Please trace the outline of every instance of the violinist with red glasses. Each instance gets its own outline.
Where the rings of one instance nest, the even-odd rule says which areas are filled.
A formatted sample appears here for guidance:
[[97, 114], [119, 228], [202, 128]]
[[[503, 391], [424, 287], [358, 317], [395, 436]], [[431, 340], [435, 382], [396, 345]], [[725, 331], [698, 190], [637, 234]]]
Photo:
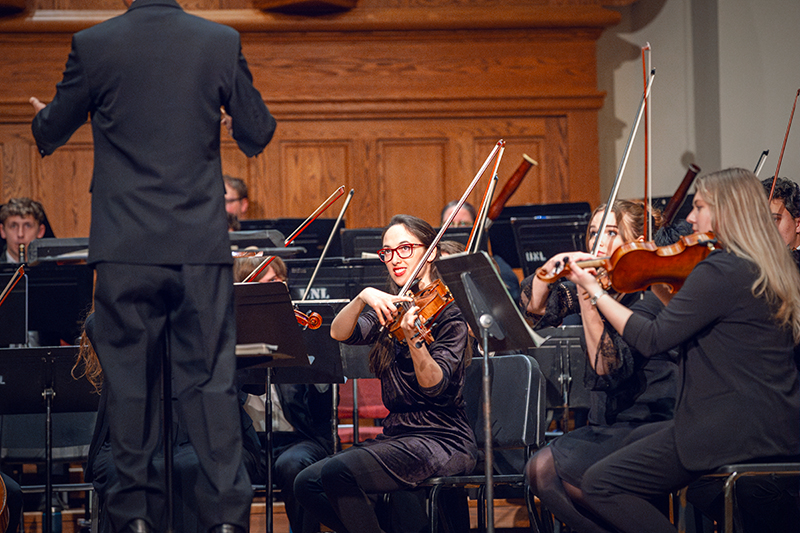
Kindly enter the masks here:
[[[464, 409], [463, 391], [466, 367], [471, 359], [471, 343], [466, 322], [455, 302], [444, 305], [430, 330], [431, 343], [422, 341], [417, 320], [422, 314], [414, 299], [396, 292], [408, 282], [436, 237], [436, 232], [427, 222], [409, 215], [396, 215], [384, 231], [378, 257], [387, 267], [390, 282], [386, 291], [367, 287], [338, 313], [331, 325], [331, 337], [348, 344], [376, 344], [370, 355], [370, 368], [381, 381], [382, 397], [389, 414], [383, 424], [383, 434], [342, 451], [303, 470], [296, 479], [295, 492], [304, 507], [324, 524], [336, 531], [355, 533], [382, 531], [369, 496], [411, 489], [430, 477], [469, 474], [477, 461], [477, 445]], [[418, 273], [418, 290], [422, 292], [436, 285], [438, 274], [433, 263], [439, 253], [434, 249]], [[388, 333], [399, 320], [397, 334]]]

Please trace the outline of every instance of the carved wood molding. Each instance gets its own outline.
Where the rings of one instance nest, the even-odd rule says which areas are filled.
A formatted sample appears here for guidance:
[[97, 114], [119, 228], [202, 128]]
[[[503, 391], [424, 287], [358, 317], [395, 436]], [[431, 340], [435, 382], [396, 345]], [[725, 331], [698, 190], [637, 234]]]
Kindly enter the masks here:
[[31, 1], [29, 0], [0, 0], [0, 17], [11, 16], [21, 13], [29, 9]]
[[[436, 118], [488, 117], [537, 115], [542, 116], [563, 114], [565, 110], [597, 110], [602, 107], [605, 93], [600, 91], [579, 95], [529, 98], [451, 99], [412, 100], [366, 99], [305, 101], [286, 99], [270, 99], [267, 103], [271, 113], [280, 119], [293, 120], [323, 120]], [[33, 109], [27, 101], [9, 102], [0, 102], [0, 124], [29, 124], [33, 117]]]
[[[377, 10], [357, 10], [341, 14], [310, 18], [296, 15], [266, 12], [254, 9], [189, 11], [195, 14], [216, 22], [231, 26], [241, 32], [332, 32], [434, 30], [519, 29], [576, 28], [594, 28], [600, 30], [618, 23], [621, 17], [619, 13], [597, 6], [512, 6], [504, 9], [493, 9], [465, 7], [451, 7], [431, 11], [409, 8], [389, 8]], [[60, 10], [37, 10], [24, 17], [0, 20], [0, 33], [74, 33], [122, 13], [124, 11]]]
[[253, 0], [254, 8], [270, 11], [304, 15], [315, 16], [351, 10], [357, 6], [357, 0]]

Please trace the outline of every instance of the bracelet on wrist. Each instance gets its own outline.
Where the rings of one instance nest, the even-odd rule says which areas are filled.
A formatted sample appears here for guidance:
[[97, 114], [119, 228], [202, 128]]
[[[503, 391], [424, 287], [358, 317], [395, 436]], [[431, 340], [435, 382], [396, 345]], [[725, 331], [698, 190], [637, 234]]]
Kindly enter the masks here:
[[590, 298], [590, 303], [592, 306], [596, 306], [599, 299], [603, 297], [608, 295], [607, 291], [601, 288]]

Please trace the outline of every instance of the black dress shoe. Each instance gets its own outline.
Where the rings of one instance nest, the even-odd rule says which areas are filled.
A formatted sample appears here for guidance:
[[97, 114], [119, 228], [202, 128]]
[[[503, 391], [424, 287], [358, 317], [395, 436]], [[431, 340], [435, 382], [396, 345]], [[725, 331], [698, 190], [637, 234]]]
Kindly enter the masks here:
[[130, 521], [127, 526], [124, 530], [124, 533], [152, 533], [152, 530], [149, 524], [143, 519], [138, 518]]
[[211, 528], [208, 533], [245, 533], [245, 529], [237, 525], [231, 524], [221, 524]]

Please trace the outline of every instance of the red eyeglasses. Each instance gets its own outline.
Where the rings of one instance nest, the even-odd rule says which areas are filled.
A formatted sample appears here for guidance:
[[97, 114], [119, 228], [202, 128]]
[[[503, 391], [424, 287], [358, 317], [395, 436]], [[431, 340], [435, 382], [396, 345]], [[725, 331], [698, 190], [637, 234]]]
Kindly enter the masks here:
[[409, 259], [413, 254], [415, 247], [424, 247], [425, 245], [417, 243], [411, 243], [409, 244], [402, 244], [395, 248], [385, 248], [381, 249], [376, 252], [380, 260], [385, 263], [391, 261], [395, 252], [396, 252], [401, 259]]

